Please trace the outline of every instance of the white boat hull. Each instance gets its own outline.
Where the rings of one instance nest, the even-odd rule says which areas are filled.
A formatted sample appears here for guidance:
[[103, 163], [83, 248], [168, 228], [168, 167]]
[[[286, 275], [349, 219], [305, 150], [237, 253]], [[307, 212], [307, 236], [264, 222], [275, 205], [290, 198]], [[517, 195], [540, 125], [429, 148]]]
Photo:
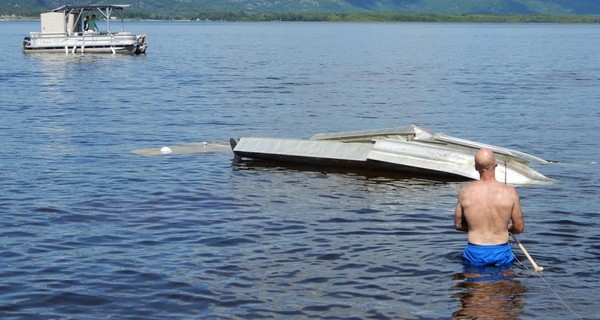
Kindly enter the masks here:
[[32, 33], [24, 39], [23, 49], [25, 53], [95, 53], [118, 54], [140, 54], [145, 53], [146, 45], [145, 36], [134, 35], [128, 32], [114, 34], [100, 33], [83, 33], [75, 35], [59, 34], [52, 34]]

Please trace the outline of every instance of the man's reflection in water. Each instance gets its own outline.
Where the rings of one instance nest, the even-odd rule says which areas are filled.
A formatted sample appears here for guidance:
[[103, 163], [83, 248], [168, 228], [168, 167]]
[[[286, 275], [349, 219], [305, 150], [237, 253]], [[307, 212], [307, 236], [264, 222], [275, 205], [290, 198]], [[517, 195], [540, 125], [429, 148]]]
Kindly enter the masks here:
[[463, 273], [454, 275], [452, 279], [460, 281], [454, 286], [454, 290], [458, 292], [453, 294], [451, 298], [458, 298], [461, 304], [461, 308], [453, 313], [453, 319], [520, 319], [523, 307], [521, 296], [528, 291], [519, 281], [515, 280], [515, 276], [510, 267], [480, 267], [466, 266]]

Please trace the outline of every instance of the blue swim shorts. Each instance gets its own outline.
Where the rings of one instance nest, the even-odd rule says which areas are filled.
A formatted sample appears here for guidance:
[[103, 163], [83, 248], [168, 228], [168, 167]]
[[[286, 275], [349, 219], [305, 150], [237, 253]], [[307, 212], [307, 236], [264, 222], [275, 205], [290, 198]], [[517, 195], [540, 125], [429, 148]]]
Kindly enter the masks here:
[[507, 265], [512, 263], [514, 259], [514, 255], [509, 244], [508, 243], [499, 245], [476, 245], [468, 243], [463, 253], [463, 258], [468, 261], [471, 265], [478, 266], [492, 265], [499, 266]]

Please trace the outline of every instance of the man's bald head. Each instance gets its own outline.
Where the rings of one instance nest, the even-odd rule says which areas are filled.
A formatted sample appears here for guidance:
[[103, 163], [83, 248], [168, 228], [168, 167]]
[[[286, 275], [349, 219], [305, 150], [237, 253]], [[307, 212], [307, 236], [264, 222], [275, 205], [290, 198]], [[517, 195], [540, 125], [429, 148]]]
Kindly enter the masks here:
[[495, 157], [493, 153], [490, 149], [486, 148], [482, 148], [476, 152], [475, 157], [475, 166], [477, 171], [487, 171], [491, 169], [495, 169], [495, 168], [497, 164]]

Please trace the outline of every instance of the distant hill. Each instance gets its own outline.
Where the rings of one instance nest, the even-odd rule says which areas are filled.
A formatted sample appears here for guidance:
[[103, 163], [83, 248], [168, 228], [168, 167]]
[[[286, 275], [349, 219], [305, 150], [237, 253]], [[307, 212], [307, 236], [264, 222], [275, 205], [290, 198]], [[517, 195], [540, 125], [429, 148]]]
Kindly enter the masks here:
[[600, 0], [139, 0], [135, 1], [119, 0], [114, 2], [77, 0], [69, 2], [62, 0], [1, 0], [0, 5], [0, 14], [5, 15], [36, 15], [40, 12], [67, 4], [86, 4], [107, 3], [130, 4], [134, 7], [130, 10], [138, 15], [142, 13], [151, 14], [158, 18], [187, 18], [203, 13], [217, 12], [222, 13], [227, 12], [251, 14], [280, 13], [418, 13], [504, 15], [516, 14], [524, 15], [600, 15]]

